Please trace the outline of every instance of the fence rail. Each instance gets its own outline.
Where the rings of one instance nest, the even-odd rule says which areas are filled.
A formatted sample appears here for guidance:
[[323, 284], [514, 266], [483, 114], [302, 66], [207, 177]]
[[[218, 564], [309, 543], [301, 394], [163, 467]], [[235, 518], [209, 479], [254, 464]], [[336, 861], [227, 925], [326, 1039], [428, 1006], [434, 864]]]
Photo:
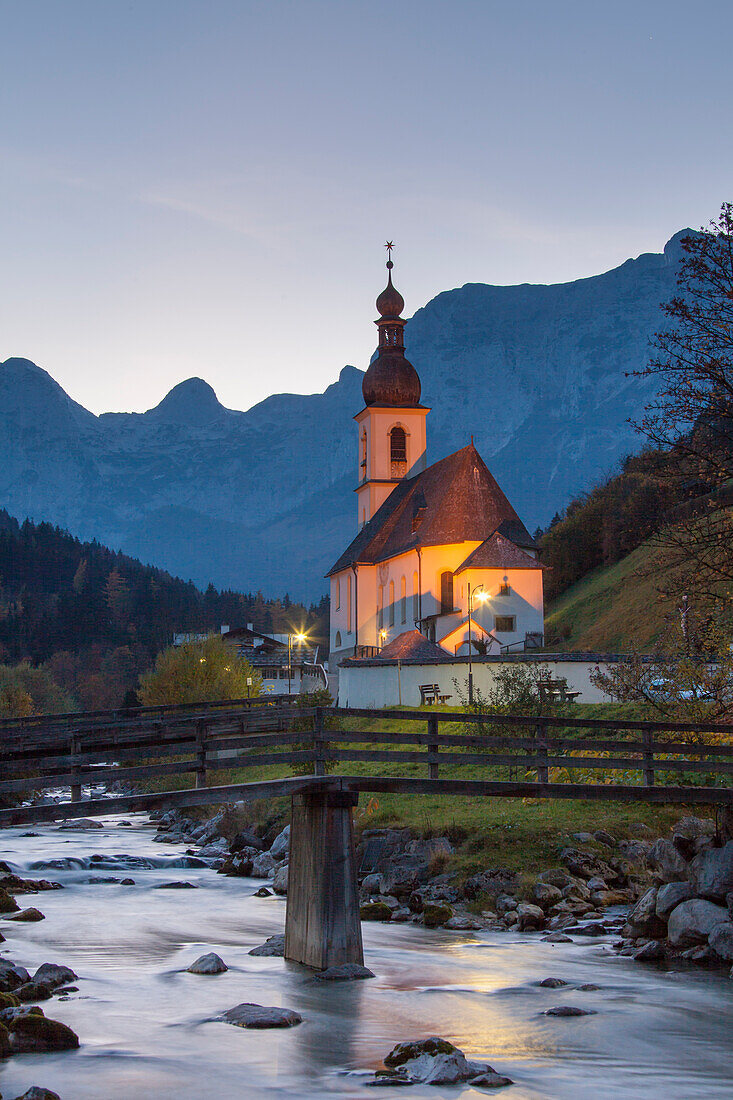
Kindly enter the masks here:
[[[424, 792], [559, 798], [598, 798], [733, 804], [733, 730], [726, 725], [510, 716], [420, 710], [308, 709], [234, 702], [202, 708], [167, 708], [165, 714], [137, 714], [124, 718], [117, 712], [85, 717], [85, 726], [74, 716], [53, 726], [0, 729], [0, 802], [46, 788], [71, 786], [72, 804], [57, 805], [58, 816], [78, 816], [83, 785], [160, 780], [169, 776], [194, 777], [197, 791], [206, 791], [213, 772], [278, 768], [284, 774], [216, 788], [216, 798], [231, 802], [246, 787], [254, 798], [277, 782], [332, 779], [352, 790]], [[53, 807], [17, 807], [0, 811], [0, 824], [53, 817]], [[158, 805], [180, 805], [184, 791], [169, 790], [144, 796]], [[399, 720], [402, 729], [378, 728]]]

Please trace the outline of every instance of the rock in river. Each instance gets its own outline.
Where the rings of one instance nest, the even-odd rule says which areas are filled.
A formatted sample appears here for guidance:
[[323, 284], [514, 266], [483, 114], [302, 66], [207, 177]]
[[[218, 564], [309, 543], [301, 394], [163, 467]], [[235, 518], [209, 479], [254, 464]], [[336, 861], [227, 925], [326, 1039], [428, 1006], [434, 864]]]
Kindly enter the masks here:
[[350, 981], [374, 978], [375, 976], [373, 972], [367, 968], [358, 964], [345, 964], [332, 966], [315, 975], [317, 981]]
[[682, 903], [674, 908], [670, 916], [667, 930], [669, 942], [674, 946], [684, 946], [706, 942], [714, 927], [728, 920], [728, 910], [707, 900], [696, 898]]
[[15, 1054], [28, 1053], [39, 1053], [79, 1048], [79, 1037], [66, 1025], [34, 1013], [18, 1016], [8, 1024], [11, 1053]]
[[58, 1094], [46, 1088], [37, 1086], [33, 1086], [15, 1100], [60, 1100]]
[[276, 1028], [286, 1028], [296, 1026], [302, 1022], [302, 1017], [298, 1013], [291, 1010], [275, 1007], [262, 1006], [250, 1003], [242, 1003], [224, 1013], [222, 1019], [227, 1022], [239, 1027], [255, 1029]]
[[43, 963], [36, 971], [33, 977], [33, 982], [40, 982], [53, 988], [65, 985], [78, 980], [78, 975], [70, 968], [64, 965], [49, 963]]
[[34, 907], [28, 907], [6, 917], [5, 919], [10, 921], [29, 922], [37, 922], [45, 919], [44, 914]]
[[227, 971], [228, 967], [216, 953], [212, 952], [201, 956], [196, 960], [187, 968], [187, 972], [203, 975], [216, 975]]
[[479, 1085], [480, 1079], [485, 1079], [484, 1087], [497, 1087], [501, 1084], [512, 1084], [510, 1078], [503, 1078], [486, 1064], [469, 1062], [461, 1050], [446, 1040], [435, 1036], [424, 1040], [400, 1043], [385, 1057], [384, 1062], [387, 1069], [376, 1073], [375, 1078], [370, 1084], [377, 1085], [408, 1085], [412, 1084], [451, 1085], [469, 1082]]
[[578, 1017], [592, 1014], [596, 1014], [594, 1010], [580, 1008], [575, 1006], [564, 1005], [554, 1007], [546, 1010], [543, 1014], [547, 1016], [560, 1017]]
[[248, 954], [253, 956], [280, 957], [284, 957], [285, 937], [284, 933], [267, 938], [265, 943], [250, 950]]

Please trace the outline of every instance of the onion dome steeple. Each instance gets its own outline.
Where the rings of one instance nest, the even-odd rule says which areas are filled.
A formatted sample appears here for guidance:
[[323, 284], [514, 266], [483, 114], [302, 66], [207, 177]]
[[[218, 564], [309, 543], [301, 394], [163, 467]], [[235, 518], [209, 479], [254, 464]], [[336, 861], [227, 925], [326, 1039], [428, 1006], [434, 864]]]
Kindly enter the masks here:
[[400, 315], [404, 307], [404, 299], [392, 282], [393, 262], [391, 258], [392, 242], [387, 242], [388, 256], [388, 283], [377, 299], [376, 304], [380, 317], [375, 323], [379, 330], [379, 341], [378, 356], [370, 365], [363, 379], [362, 390], [366, 406], [415, 407], [420, 403], [421, 385], [417, 371], [405, 357], [404, 348], [404, 321]]

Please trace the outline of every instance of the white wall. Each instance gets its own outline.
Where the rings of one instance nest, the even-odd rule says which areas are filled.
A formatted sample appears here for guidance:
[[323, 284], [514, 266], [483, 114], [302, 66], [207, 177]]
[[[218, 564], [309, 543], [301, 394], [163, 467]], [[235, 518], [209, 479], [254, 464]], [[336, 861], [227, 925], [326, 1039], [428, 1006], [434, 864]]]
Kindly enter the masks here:
[[[340, 667], [338, 706], [377, 708], [392, 706], [418, 706], [420, 702], [419, 685], [438, 683], [442, 694], [452, 695], [448, 705], [461, 705], [453, 680], [457, 680], [466, 696], [467, 692], [468, 664], [464, 661], [430, 665], [395, 665], [348, 667]], [[579, 691], [578, 702], [611, 702], [610, 698], [591, 684], [590, 674], [599, 664], [591, 661], [552, 660], [549, 654], [548, 659], [535, 662], [547, 667], [550, 675], [556, 679], [566, 679], [569, 690]], [[474, 689], [486, 693], [499, 670], [517, 661], [475, 661], [473, 665]], [[607, 662], [600, 665], [604, 671], [610, 667]]]

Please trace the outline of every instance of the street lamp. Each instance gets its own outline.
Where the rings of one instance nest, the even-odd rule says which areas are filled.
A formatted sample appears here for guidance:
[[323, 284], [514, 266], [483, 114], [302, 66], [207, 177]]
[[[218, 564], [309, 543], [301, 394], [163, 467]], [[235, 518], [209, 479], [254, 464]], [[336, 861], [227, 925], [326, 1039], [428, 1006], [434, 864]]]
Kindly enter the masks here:
[[468, 700], [469, 706], [473, 706], [473, 686], [472, 663], [472, 649], [471, 626], [473, 607], [473, 599], [476, 598], [483, 603], [489, 598], [489, 594], [485, 591], [483, 583], [476, 585], [472, 592], [470, 581], [468, 584], [468, 648], [469, 662], [468, 685]]
[[379, 634], [380, 650], [384, 646], [385, 642], [388, 632], [386, 628], [379, 629]]
[[296, 641], [300, 646], [306, 639], [307, 635], [301, 632], [299, 633], [288, 633], [288, 694], [290, 697], [291, 691], [292, 667], [291, 665], [292, 649], [293, 641]]

